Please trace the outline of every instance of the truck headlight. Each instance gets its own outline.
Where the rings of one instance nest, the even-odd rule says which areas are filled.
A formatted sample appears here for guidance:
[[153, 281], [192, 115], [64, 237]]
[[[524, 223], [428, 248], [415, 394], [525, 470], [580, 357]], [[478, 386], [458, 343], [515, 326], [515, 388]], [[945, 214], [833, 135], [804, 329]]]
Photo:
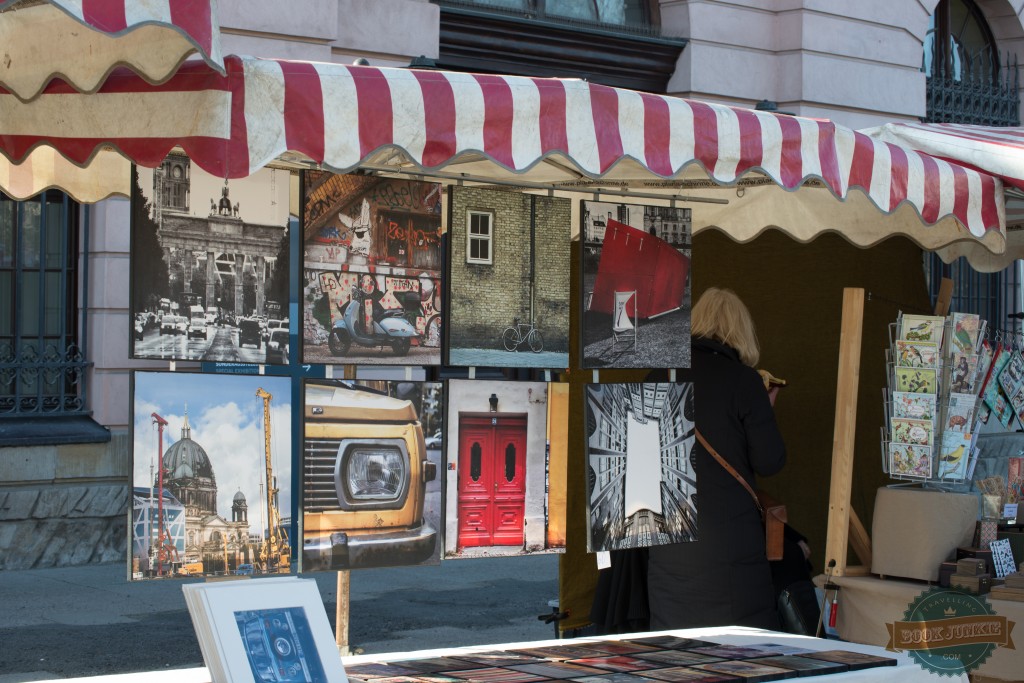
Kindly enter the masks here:
[[403, 501], [407, 492], [410, 474], [408, 460], [405, 450], [397, 443], [387, 443], [384, 439], [372, 441], [354, 441], [344, 448], [339, 463], [336, 480], [339, 502], [347, 502], [355, 506], [389, 504]]

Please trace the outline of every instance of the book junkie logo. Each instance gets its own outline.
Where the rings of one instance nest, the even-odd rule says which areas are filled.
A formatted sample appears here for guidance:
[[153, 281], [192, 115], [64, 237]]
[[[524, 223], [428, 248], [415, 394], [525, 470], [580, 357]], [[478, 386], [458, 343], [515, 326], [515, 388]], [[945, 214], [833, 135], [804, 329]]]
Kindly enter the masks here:
[[904, 620], [886, 624], [889, 633], [888, 650], [906, 653], [925, 669], [943, 675], [957, 675], [974, 671], [981, 666], [997, 647], [1015, 648], [1010, 634], [1016, 623], [996, 614], [984, 597], [956, 589], [935, 587], [917, 596], [910, 604], [904, 615]]

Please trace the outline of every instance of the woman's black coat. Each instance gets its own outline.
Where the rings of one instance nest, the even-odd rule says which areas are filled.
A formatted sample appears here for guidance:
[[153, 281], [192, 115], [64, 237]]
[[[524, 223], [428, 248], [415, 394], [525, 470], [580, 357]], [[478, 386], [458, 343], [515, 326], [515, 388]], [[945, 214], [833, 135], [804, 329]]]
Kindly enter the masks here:
[[[765, 554], [764, 530], [760, 515], [750, 494], [696, 442], [690, 454], [697, 480], [698, 541], [649, 548], [648, 585], [652, 630], [709, 626], [741, 625], [779, 630], [771, 572]], [[707, 441], [754, 487], [756, 474], [766, 476], [777, 473], [785, 465], [785, 449], [764, 384], [756, 371], [740, 362], [737, 351], [714, 340], [694, 337], [692, 369], [696, 424]]]

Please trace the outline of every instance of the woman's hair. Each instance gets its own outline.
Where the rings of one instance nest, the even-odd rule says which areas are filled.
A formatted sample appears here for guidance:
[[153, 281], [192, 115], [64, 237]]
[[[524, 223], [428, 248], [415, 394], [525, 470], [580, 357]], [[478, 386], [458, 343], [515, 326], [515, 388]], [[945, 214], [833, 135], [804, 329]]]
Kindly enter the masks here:
[[713, 338], [733, 348], [739, 353], [740, 359], [745, 365], [755, 368], [759, 360], [759, 346], [753, 321], [749, 311], [736, 294], [730, 290], [711, 287], [704, 292], [694, 306], [691, 313], [691, 334], [695, 337]]

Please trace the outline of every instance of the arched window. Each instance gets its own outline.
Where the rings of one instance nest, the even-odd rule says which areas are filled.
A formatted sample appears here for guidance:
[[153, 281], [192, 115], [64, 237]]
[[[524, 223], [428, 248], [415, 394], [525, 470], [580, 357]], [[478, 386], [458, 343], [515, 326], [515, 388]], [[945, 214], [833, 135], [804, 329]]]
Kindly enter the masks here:
[[929, 28], [924, 42], [923, 70], [929, 76], [947, 76], [957, 81], [962, 80], [970, 71], [995, 78], [999, 72], [998, 50], [994, 38], [982, 13], [972, 0], [940, 0], [930, 18]]

